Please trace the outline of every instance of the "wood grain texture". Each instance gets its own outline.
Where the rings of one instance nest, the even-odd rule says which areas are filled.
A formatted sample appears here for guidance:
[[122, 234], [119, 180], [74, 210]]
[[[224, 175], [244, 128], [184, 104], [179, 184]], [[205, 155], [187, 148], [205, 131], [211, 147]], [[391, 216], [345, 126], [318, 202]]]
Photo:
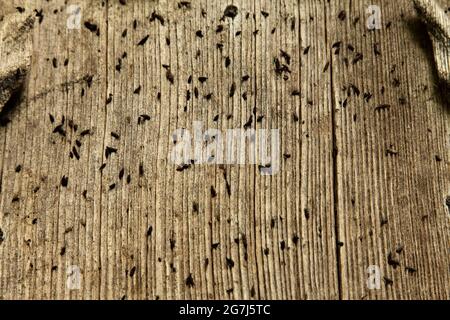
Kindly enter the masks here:
[[[330, 10], [333, 32], [330, 39], [333, 44], [341, 40], [340, 53], [333, 52], [333, 92], [335, 109], [336, 145], [338, 154], [336, 164], [338, 199], [338, 237], [343, 245], [340, 251], [342, 297], [354, 299], [386, 298], [395, 299], [433, 299], [449, 297], [449, 217], [445, 202], [449, 188], [448, 145], [449, 103], [441, 100], [442, 93], [436, 85], [437, 79], [433, 66], [432, 53], [426, 34], [413, 14], [414, 10], [411, 2], [383, 2], [383, 30], [368, 32], [363, 22], [355, 23], [355, 18], [364, 16], [365, 8], [371, 4], [350, 6], [348, 1], [334, 1]], [[383, 277], [382, 290], [367, 290], [366, 279], [362, 276], [370, 265], [380, 266]], [[346, 13], [347, 19], [334, 19], [343, 9]], [[361, 60], [355, 59], [358, 53], [362, 53]]]
[[[33, 34], [32, 68], [20, 102], [7, 117], [11, 122], [0, 128], [1, 176], [0, 211], [0, 299], [446, 299], [450, 298], [450, 236], [449, 105], [437, 83], [430, 44], [410, 1], [381, 1], [383, 29], [369, 32], [365, 23], [369, 1], [320, 0], [238, 1], [189, 1], [190, 5], [171, 0], [81, 1], [81, 30], [68, 30], [66, 1], [13, 1], [0, 16], [23, 7], [26, 13], [38, 12]], [[194, 121], [201, 121], [204, 129], [278, 129], [280, 134], [280, 173], [270, 176], [261, 175], [262, 163], [254, 165], [191, 165], [181, 169], [167, 158], [177, 142], [173, 132], [181, 128], [194, 132]], [[380, 290], [367, 290], [368, 266], [379, 266], [384, 280]], [[81, 288], [72, 291], [66, 284], [74, 265], [81, 270]], [[231, 3], [239, 10], [234, 18], [223, 14]]]

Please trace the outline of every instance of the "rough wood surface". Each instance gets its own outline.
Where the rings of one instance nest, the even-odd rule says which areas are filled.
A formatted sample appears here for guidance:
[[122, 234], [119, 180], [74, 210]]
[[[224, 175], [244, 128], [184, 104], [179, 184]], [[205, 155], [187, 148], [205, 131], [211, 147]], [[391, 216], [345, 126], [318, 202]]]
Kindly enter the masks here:
[[[380, 1], [382, 29], [370, 31], [365, 24], [370, 1], [321, 0], [237, 1], [195, 1], [93, 0], [79, 1], [82, 17], [80, 30], [67, 28], [67, 1], [1, 1], [0, 17], [19, 11], [37, 16], [32, 33], [33, 54], [30, 73], [22, 97], [0, 129], [1, 179], [0, 208], [0, 299], [15, 299], [426, 299], [450, 299], [450, 232], [449, 104], [437, 82], [431, 46], [411, 1]], [[174, 145], [174, 131], [183, 128], [193, 131], [193, 121], [203, 121], [203, 129], [280, 129], [280, 173], [270, 176], [261, 175], [261, 165], [193, 165], [180, 168], [167, 159]], [[382, 282], [378, 291], [367, 288], [369, 266], [379, 266]], [[82, 272], [79, 290], [67, 285], [75, 267]], [[450, 7], [448, 0], [440, 2], [445, 9]]]

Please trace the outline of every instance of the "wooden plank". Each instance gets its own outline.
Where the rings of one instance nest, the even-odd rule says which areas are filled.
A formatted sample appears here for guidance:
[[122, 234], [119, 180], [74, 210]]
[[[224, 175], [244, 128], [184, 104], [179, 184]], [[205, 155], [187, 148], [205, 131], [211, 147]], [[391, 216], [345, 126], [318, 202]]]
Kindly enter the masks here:
[[[137, 281], [123, 287], [128, 298], [276, 298], [337, 297], [337, 273], [335, 269], [333, 213], [332, 202], [331, 126], [330, 104], [321, 103], [329, 97], [329, 77], [321, 71], [325, 65], [319, 49], [311, 52], [312, 68], [306, 67], [306, 75], [320, 68], [315, 84], [305, 84], [304, 105], [292, 92], [300, 89], [300, 59], [305, 56], [296, 44], [300, 39], [308, 44], [314, 40], [319, 47], [325, 38], [323, 17], [317, 17], [317, 23], [300, 35], [300, 25], [293, 22], [302, 14], [302, 21], [307, 22], [314, 7], [309, 3], [301, 8], [290, 1], [276, 5], [266, 2], [257, 5], [243, 1], [235, 4], [238, 9], [237, 17], [221, 19], [229, 2], [192, 2], [190, 8], [179, 8], [177, 3], [162, 1], [145, 5], [137, 1], [123, 6], [115, 2], [109, 8], [109, 35], [108, 70], [112, 70], [123, 53], [127, 51], [127, 58], [122, 60], [122, 71], [109, 74], [108, 94], [114, 95], [108, 111], [106, 132], [122, 125], [124, 117], [131, 117], [130, 132], [122, 133], [120, 143], [130, 148], [123, 156], [125, 171], [140, 162], [144, 163], [145, 179], [134, 199], [138, 208], [129, 208], [129, 229], [121, 232], [123, 236], [137, 235], [128, 245], [134, 257], [141, 257], [136, 268]], [[242, 129], [252, 116], [252, 129], [277, 128], [287, 125], [290, 129], [282, 131], [281, 138], [293, 159], [282, 163], [295, 171], [295, 162], [311, 161], [291, 176], [282, 168], [279, 175], [262, 178], [256, 165], [234, 166], [197, 165], [181, 172], [165, 158], [172, 148], [172, 133], [181, 128], [194, 132], [193, 121], [201, 121], [204, 129], [217, 129], [225, 135], [226, 129]], [[280, 56], [280, 50], [289, 50], [292, 62], [290, 80], [286, 81], [274, 71], [273, 59]], [[310, 230], [306, 230], [306, 217], [295, 216], [299, 206], [313, 215]], [[299, 146], [297, 137], [302, 121], [311, 140], [306, 139]], [[137, 127], [135, 122], [140, 114], [149, 114], [152, 120]], [[111, 204], [130, 195], [116, 188]], [[321, 114], [311, 112], [306, 100], [315, 99]], [[302, 173], [305, 177], [302, 188], [308, 190], [303, 199], [299, 190]], [[111, 164], [112, 170], [110, 181], [114, 181], [118, 171], [116, 164]], [[120, 34], [126, 27], [131, 41], [121, 39]], [[142, 47], [135, 44], [148, 35], [148, 40]], [[323, 111], [325, 118], [319, 127], [314, 129]], [[153, 234], [147, 239], [144, 235], [150, 226]], [[135, 217], [144, 215], [148, 219], [146, 224]], [[292, 199], [286, 197], [285, 189], [292, 190]], [[318, 85], [322, 77], [328, 80], [322, 87]], [[235, 94], [230, 98], [230, 89], [235, 83]], [[138, 95], [132, 93], [140, 84], [141, 90]], [[137, 22], [136, 31], [131, 28], [134, 18]], [[305, 115], [300, 118], [300, 108], [304, 108]], [[142, 289], [142, 278], [149, 286]], [[318, 29], [322, 38], [314, 39]], [[202, 85], [199, 76], [208, 78]], [[111, 251], [124, 250], [116, 245]], [[166, 77], [171, 72], [173, 83]], [[259, 116], [265, 116], [261, 122], [256, 121]], [[189, 89], [191, 99], [185, 99]], [[270, 13], [265, 18], [262, 11]], [[310, 168], [321, 167], [316, 172]], [[216, 32], [219, 25], [224, 29]], [[241, 81], [248, 74], [249, 79]]]
[[[42, 2], [17, 2], [15, 6], [25, 7], [25, 14], [39, 10], [33, 33], [33, 55], [32, 66], [23, 99], [8, 116], [11, 122], [1, 130], [2, 140], [2, 158], [1, 226], [4, 239], [0, 247], [1, 265], [0, 269], [1, 285], [0, 295], [4, 298], [100, 298], [101, 216], [107, 213], [101, 211], [101, 174], [98, 170], [102, 162], [103, 153], [105, 84], [105, 48], [106, 38], [105, 9], [98, 1], [86, 1], [80, 4], [84, 20], [97, 25], [100, 30], [99, 36], [82, 25], [81, 30], [68, 30], [66, 23], [68, 17], [64, 1]], [[81, 290], [69, 290], [66, 284], [71, 266], [77, 266], [82, 272]], [[96, 134], [81, 136], [83, 130], [89, 130]], [[63, 176], [68, 178], [67, 188], [62, 185]], [[78, 150], [79, 160], [72, 153], [74, 147]], [[76, 140], [81, 141], [81, 147], [77, 146]], [[83, 190], [87, 190], [86, 198], [83, 197]]]
[[[336, 1], [331, 3], [329, 43], [335, 46], [331, 50], [333, 74], [333, 94], [335, 109], [336, 144], [338, 152], [336, 167], [338, 197], [338, 237], [342, 244], [340, 259], [343, 298], [358, 299], [449, 299], [449, 221], [445, 201], [449, 191], [448, 141], [449, 123], [448, 102], [439, 98], [444, 93], [437, 88], [431, 49], [428, 44], [427, 36], [417, 19], [411, 1], [380, 1], [382, 30], [368, 31], [366, 24], [366, 10], [372, 3], [368, 1], [358, 2]], [[382, 279], [380, 290], [369, 290], [367, 286], [369, 266], [379, 266]]]
[[[21, 193], [13, 214], [2, 216], [2, 228], [6, 236], [2, 248], [2, 295], [6, 297], [69, 298], [310, 298], [337, 297], [337, 275], [334, 254], [331, 159], [331, 120], [329, 102], [329, 76], [318, 72], [313, 84], [303, 82], [307, 75], [323, 67], [324, 17], [322, 13], [309, 29], [309, 16], [317, 13], [311, 1], [299, 6], [291, 1], [275, 4], [238, 2], [236, 18], [222, 17], [229, 2], [193, 1], [188, 9], [168, 0], [150, 3], [135, 1], [124, 4], [109, 0], [104, 6], [87, 3], [82, 8], [83, 20], [96, 24], [101, 32], [64, 30], [65, 8], [60, 4], [33, 4], [44, 12], [44, 19], [35, 30], [35, 43], [52, 43], [34, 52], [34, 64], [27, 92], [28, 100], [17, 108], [19, 113], [26, 113], [33, 125], [33, 135], [26, 131], [24, 122], [14, 121], [3, 132], [6, 145], [14, 154], [5, 153], [2, 211], [10, 209], [11, 194]], [[281, 128], [282, 151], [291, 158], [283, 160], [279, 175], [261, 176], [257, 165], [197, 165], [181, 172], [166, 158], [173, 146], [172, 133], [181, 128], [192, 130], [194, 121], [203, 121], [203, 129], [216, 128], [225, 135], [226, 129], [242, 129], [252, 116], [250, 129]], [[82, 290], [69, 290], [65, 284], [67, 267], [79, 266], [82, 277]], [[275, 73], [274, 57], [283, 60], [280, 49], [290, 53], [291, 74]], [[92, 130], [81, 142], [80, 159], [76, 160], [72, 148], [81, 130]], [[51, 132], [65, 115], [66, 138]], [[299, 40], [307, 46], [315, 42], [318, 48], [307, 55], [297, 44]], [[20, 214], [25, 208], [33, 213], [29, 225], [22, 222]], [[31, 238], [27, 246], [12, 250], [24, 237]], [[313, 112], [307, 103], [314, 99], [321, 114]], [[94, 75], [90, 89], [82, 79], [88, 74]], [[40, 190], [32, 194], [21, 186], [39, 186]], [[58, 186], [63, 176], [69, 179], [67, 188]], [[22, 161], [23, 172], [14, 173], [13, 168]], [[78, 125], [77, 133], [69, 128], [69, 119]], [[300, 97], [291, 94], [298, 89], [306, 93]], [[48, 123], [48, 112], [54, 116], [55, 124]], [[115, 148], [110, 156], [104, 155], [107, 147]], [[151, 120], [137, 124], [144, 114]], [[9, 132], [22, 135], [21, 139], [10, 137]], [[209, 78], [202, 84], [198, 78], [203, 76]], [[311, 211], [311, 221], [303, 214]], [[294, 21], [300, 18], [304, 28]], [[224, 31], [215, 32], [219, 24]], [[15, 259], [22, 264], [17, 270]], [[229, 94], [234, 82], [234, 95]], [[192, 97], [187, 101], [187, 89]]]

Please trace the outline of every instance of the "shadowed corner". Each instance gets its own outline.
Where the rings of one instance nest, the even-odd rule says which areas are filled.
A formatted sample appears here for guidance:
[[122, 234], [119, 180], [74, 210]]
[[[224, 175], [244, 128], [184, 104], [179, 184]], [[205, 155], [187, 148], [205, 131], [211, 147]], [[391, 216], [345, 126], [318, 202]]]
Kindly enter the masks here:
[[412, 38], [425, 54], [427, 59], [427, 63], [429, 66], [432, 73], [433, 82], [434, 84], [433, 89], [436, 96], [439, 97], [441, 104], [445, 106], [445, 110], [450, 113], [450, 82], [446, 81], [440, 77], [438, 71], [435, 59], [433, 45], [432, 41], [428, 33], [426, 23], [422, 19], [418, 17], [414, 17], [405, 21], [408, 25], [408, 29], [412, 36]]
[[447, 112], [450, 112], [450, 85], [449, 66], [447, 61], [450, 61], [450, 23], [446, 14], [436, 1], [432, 0], [413, 0], [412, 3], [419, 17], [409, 20], [409, 29], [412, 33], [414, 39], [419, 42], [419, 46], [423, 49], [428, 59], [428, 63], [433, 62], [430, 66], [433, 73], [433, 78], [435, 94], [439, 97]]
[[23, 93], [25, 86], [24, 82], [22, 82], [17, 89], [12, 92], [11, 96], [0, 111], [0, 127], [6, 127], [11, 121], [11, 117], [13, 116], [22, 100], [23, 94]]

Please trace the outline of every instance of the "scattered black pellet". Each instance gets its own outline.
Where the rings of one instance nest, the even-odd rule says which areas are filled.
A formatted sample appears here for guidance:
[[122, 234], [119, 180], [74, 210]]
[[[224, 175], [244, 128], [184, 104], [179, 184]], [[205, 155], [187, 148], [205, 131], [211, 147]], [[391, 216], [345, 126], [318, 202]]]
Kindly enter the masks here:
[[100, 166], [99, 170], [101, 171], [106, 167], [106, 163], [104, 163]]
[[170, 70], [170, 69], [169, 67], [166, 71], [166, 77], [168, 81], [172, 84], [174, 83], [174, 77]]
[[93, 33], [97, 33], [99, 30], [97, 25], [88, 21], [86, 21], [85, 23], [84, 21], [84, 26], [90, 31]]
[[190, 9], [191, 7], [191, 3], [188, 1], [182, 1], [178, 3], [178, 8], [183, 9]]
[[121, 139], [120, 138], [120, 135], [119, 134], [115, 132], [111, 132], [111, 136], [117, 140]]
[[276, 219], [274, 218], [272, 218], [270, 222], [270, 225], [271, 229], [274, 229], [276, 225]]
[[201, 30], [197, 30], [199, 31], [195, 31], [197, 32], [195, 33], [197, 37], [202, 38], [204, 37], [202, 36], [204, 36], [202, 31]]
[[82, 193], [83, 198], [86, 199], [87, 197], [87, 190], [84, 190]]
[[136, 271], [136, 267], [134, 266], [133, 266], [130, 271], [129, 276], [132, 277], [134, 276]]
[[16, 7], [16, 10], [20, 13], [21, 13], [25, 12], [25, 8], [21, 7]]
[[112, 147], [107, 146], [105, 149], [105, 157], [108, 158], [114, 153], [117, 153], [117, 149]]
[[305, 208], [304, 211], [304, 215], [307, 220], [309, 220], [310, 216], [310, 212], [308, 208]]
[[154, 21], [157, 20], [161, 23], [160, 24], [164, 26], [164, 22], [165, 22], [163, 17], [159, 14], [154, 11], [153, 11], [149, 19], [151, 23], [152, 22]]
[[214, 187], [212, 185], [210, 188], [211, 197], [214, 198], [217, 196], [217, 193]]
[[234, 95], [236, 90], [236, 84], [233, 82], [230, 88], [229, 96], [231, 99]]
[[38, 19], [39, 24], [41, 24], [42, 23], [44, 18], [43, 9], [38, 10], [36, 9], [34, 10], [35, 14], [35, 15]]
[[147, 41], [149, 39], [149, 35], [147, 35], [139, 41], [137, 45], [138, 46], [144, 46], [144, 45]]
[[186, 278], [185, 282], [187, 287], [191, 288], [195, 286], [194, 280], [192, 276], [192, 274], [188, 274], [190, 275]]
[[286, 64], [290, 65], [291, 61], [291, 58], [289, 54], [283, 50], [280, 50], [281, 56], [281, 57], [285, 60]]
[[63, 187], [67, 187], [68, 185], [68, 179], [69, 181], [68, 177], [64, 176], [61, 178], [61, 186]]
[[363, 54], [361, 53], [357, 53], [355, 57], [352, 62], [353, 66], [354, 65], [360, 61], [363, 60]]
[[140, 177], [144, 176], [144, 167], [142, 163], [140, 163], [139, 168], [139, 175]]
[[131, 175], [127, 175], [127, 179], [126, 180], [127, 184], [130, 184], [131, 180]]
[[109, 94], [108, 98], [106, 100], [106, 105], [110, 104], [112, 101], [112, 94]]
[[122, 168], [119, 173], [119, 180], [122, 180], [124, 175], [124, 168]]
[[226, 259], [226, 263], [228, 268], [231, 269], [234, 267], [234, 261], [230, 258], [227, 257]]
[[392, 253], [389, 253], [387, 260], [388, 264], [394, 268], [395, 269], [401, 264], [396, 260], [393, 258]]
[[21, 172], [22, 168], [22, 166], [21, 165], [17, 165], [15, 169], [16, 174], [17, 173]]
[[304, 48], [303, 53], [303, 55], [307, 55], [309, 53], [311, 46], [306, 46], [308, 47]]
[[294, 234], [292, 238], [292, 240], [295, 246], [296, 244], [297, 246], [299, 239], [298, 235]]
[[61, 256], [65, 255], [66, 251], [66, 247], [62, 247], [60, 251], [60, 254]]
[[231, 59], [227, 56], [225, 59], [225, 67], [228, 68], [229, 67], [231, 63]]
[[146, 114], [143, 114], [139, 116], [138, 119], [138, 125], [145, 123], [146, 121], [150, 121], [151, 117], [150, 116]]
[[388, 110], [392, 107], [390, 105], [386, 104], [382, 104], [378, 106], [375, 109], [375, 111], [383, 111]]
[[223, 25], [218, 25], [216, 29], [216, 33], [219, 33], [223, 31], [224, 30]]
[[342, 21], [344, 21], [346, 19], [347, 15], [345, 11], [343, 9], [338, 15], [338, 19]]
[[406, 268], [405, 266], [405, 270], [406, 270], [408, 274], [415, 274], [417, 271], [417, 269], [412, 267], [407, 266]]
[[386, 286], [391, 286], [393, 285], [393, 281], [389, 278], [387, 277], [383, 277], [383, 279], [385, 283]]
[[248, 129], [251, 128], [253, 120], [253, 116], [251, 115], [247, 122], [243, 126], [246, 131]]
[[88, 129], [85, 130], [80, 133], [81, 138], [82, 137], [83, 137], [87, 135], [90, 135], [90, 130]]
[[109, 189], [110, 191], [114, 189], [115, 189], [116, 185], [114, 182], [113, 184], [109, 185]]
[[238, 8], [236, 6], [232, 5], [228, 5], [225, 9], [224, 14], [225, 17], [228, 17], [233, 19], [237, 16], [238, 12]]
[[52, 60], [52, 64], [54, 68], [57, 68], [58, 67], [58, 63], [57, 58], [53, 58]]
[[266, 18], [269, 16], [269, 13], [264, 11], [261, 11], [261, 13], [265, 19]]
[[211, 247], [212, 247], [213, 250], [215, 250], [219, 248], [220, 244], [221, 243], [213, 243]]
[[209, 79], [206, 77], [202, 76], [198, 78], [199, 82], [203, 84], [203, 83], [207, 81]]
[[63, 128], [63, 124], [62, 124], [58, 125], [58, 126], [54, 128], [53, 133], [57, 133], [62, 136], [64, 137], [66, 136], [66, 132]]
[[119, 57], [118, 62], [115, 67], [116, 71], [120, 72], [122, 67], [122, 59], [120, 58]]
[[367, 92], [368, 93], [364, 93], [363, 97], [365, 101], [365, 102], [369, 102], [371, 99], [373, 95], [371, 93]]
[[72, 152], [76, 159], [79, 160], [80, 158], [80, 156], [75, 146], [72, 148]]
[[190, 165], [188, 164], [184, 164], [179, 166], [175, 169], [177, 170], [175, 171], [182, 172], [190, 168]]
[[279, 59], [275, 57], [274, 60], [275, 69], [275, 73], [280, 76], [284, 74], [286, 75], [287, 74], [291, 73], [291, 72], [288, 66], [284, 64], [281, 63]]
[[83, 76], [85, 77], [83, 78], [86, 82], [89, 88], [92, 86], [93, 78], [93, 76], [91, 75], [85, 75], [87, 76]]
[[133, 93], [136, 94], [140, 94], [142, 86], [141, 88], [141, 85], [139, 85], [134, 91]]

